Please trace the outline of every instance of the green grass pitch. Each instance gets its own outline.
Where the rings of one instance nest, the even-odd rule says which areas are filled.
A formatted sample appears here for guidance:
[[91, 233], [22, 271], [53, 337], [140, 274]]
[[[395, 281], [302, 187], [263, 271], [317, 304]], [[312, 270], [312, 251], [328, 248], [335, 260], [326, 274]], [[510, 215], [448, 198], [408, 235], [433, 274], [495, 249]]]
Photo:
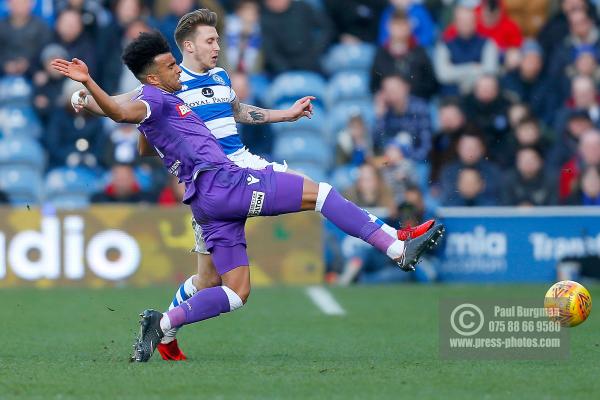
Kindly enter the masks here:
[[[0, 399], [212, 399], [400, 399], [490, 399], [525, 398], [529, 399], [592, 398], [600, 392], [600, 315], [593, 312], [587, 322], [571, 330], [571, 358], [565, 361], [444, 361], [438, 357], [438, 298], [446, 296], [512, 297], [538, 295], [543, 298], [548, 285], [496, 286], [417, 286], [406, 285], [332, 289], [333, 294], [348, 313], [342, 317], [325, 316], [312, 304], [302, 288], [255, 289], [247, 306], [240, 311], [184, 328], [180, 333], [180, 344], [190, 359], [184, 363], [165, 362], [156, 354], [148, 364], [131, 364], [128, 360], [137, 326], [137, 313], [145, 307], [165, 308], [175, 288], [89, 290], [79, 289], [0, 289]], [[600, 286], [589, 286], [593, 298], [600, 299]]]

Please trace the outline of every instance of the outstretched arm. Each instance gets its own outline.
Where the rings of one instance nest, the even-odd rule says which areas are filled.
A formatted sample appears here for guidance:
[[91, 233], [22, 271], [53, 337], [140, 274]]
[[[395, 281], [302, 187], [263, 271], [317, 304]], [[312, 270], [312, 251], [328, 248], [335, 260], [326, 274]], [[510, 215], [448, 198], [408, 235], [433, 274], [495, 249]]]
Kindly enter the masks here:
[[141, 100], [131, 101], [120, 104], [112, 98], [93, 80], [89, 74], [87, 66], [83, 61], [73, 58], [71, 62], [60, 59], [56, 59], [51, 62], [52, 67], [64, 75], [76, 81], [81, 82], [95, 99], [97, 104], [106, 116], [117, 122], [139, 123], [145, 119], [147, 111], [146, 106]]
[[297, 100], [288, 110], [280, 110], [266, 109], [242, 103], [237, 98], [233, 101], [232, 105], [234, 113], [234, 118], [236, 122], [248, 124], [258, 124], [282, 122], [292, 122], [304, 117], [312, 118], [313, 108], [311, 101], [316, 98], [312, 96], [307, 96]]
[[[90, 94], [87, 90], [80, 90], [73, 93], [71, 99], [71, 104], [77, 113], [81, 111], [81, 110], [85, 110], [93, 114], [100, 116], [106, 116], [95, 100]], [[129, 92], [118, 95], [112, 96], [110, 97], [114, 100], [119, 104], [123, 104], [132, 100], [138, 93], [137, 89]]]

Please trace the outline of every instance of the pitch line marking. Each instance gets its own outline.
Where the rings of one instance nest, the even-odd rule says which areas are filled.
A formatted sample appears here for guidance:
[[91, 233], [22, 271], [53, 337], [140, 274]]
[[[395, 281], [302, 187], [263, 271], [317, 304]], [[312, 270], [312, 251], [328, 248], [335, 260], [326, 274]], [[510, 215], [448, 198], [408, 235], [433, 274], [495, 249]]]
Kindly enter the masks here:
[[335, 299], [331, 293], [326, 289], [320, 286], [311, 286], [306, 289], [307, 295], [313, 302], [324, 314], [331, 315], [345, 315], [346, 311], [342, 307]]

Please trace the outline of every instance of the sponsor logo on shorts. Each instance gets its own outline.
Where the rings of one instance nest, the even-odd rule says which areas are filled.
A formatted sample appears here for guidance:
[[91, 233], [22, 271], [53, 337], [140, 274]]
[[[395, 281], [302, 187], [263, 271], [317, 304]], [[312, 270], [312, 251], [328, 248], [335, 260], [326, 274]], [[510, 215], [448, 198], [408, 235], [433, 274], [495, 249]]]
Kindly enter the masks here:
[[183, 104], [180, 104], [176, 106], [178, 112], [181, 117], [183, 117], [192, 111], [187, 105]]
[[252, 198], [248, 214], [248, 216], [256, 216], [260, 215], [261, 212], [263, 207], [265, 194], [264, 192], [254, 191], [253, 190]]
[[179, 174], [179, 169], [181, 165], [181, 161], [177, 160], [169, 167], [169, 173], [170, 173], [175, 176], [178, 176]]

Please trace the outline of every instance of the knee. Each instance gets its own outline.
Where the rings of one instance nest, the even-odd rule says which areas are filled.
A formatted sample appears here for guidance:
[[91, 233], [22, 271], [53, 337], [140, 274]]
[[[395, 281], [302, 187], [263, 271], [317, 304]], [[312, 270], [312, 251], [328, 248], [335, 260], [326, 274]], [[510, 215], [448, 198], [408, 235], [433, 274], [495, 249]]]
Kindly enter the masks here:
[[249, 286], [247, 287], [239, 288], [236, 290], [235, 291], [236, 293], [242, 301], [243, 304], [246, 304], [249, 297], [250, 293], [251, 290]]

